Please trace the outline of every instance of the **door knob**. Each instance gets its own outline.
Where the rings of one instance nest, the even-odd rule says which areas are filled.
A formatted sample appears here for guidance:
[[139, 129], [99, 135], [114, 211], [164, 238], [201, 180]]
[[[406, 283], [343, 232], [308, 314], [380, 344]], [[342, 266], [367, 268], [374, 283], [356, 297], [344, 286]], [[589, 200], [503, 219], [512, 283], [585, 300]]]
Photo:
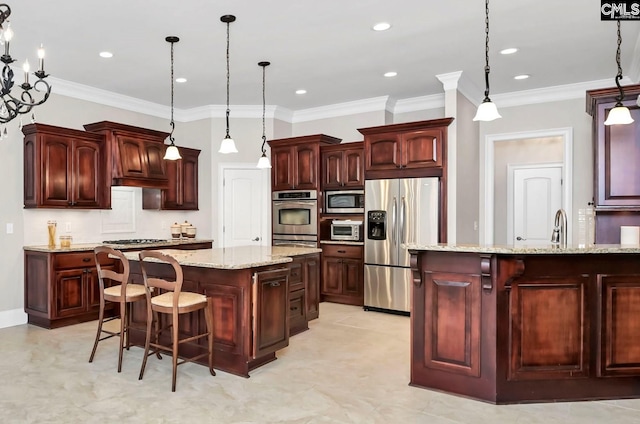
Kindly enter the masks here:
[[527, 239], [520, 237], [522, 236], [517, 236], [516, 239], [518, 241], [524, 241]]
[[260, 239], [260, 237], [255, 237], [257, 238], [252, 239], [252, 241], [259, 241]]

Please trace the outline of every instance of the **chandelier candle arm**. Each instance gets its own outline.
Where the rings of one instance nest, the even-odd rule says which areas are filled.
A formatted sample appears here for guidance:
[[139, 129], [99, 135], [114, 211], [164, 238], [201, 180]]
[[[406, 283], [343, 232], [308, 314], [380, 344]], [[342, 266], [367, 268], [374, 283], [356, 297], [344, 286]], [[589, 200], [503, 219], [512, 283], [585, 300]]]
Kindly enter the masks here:
[[163, 159], [168, 160], [177, 160], [182, 158], [177, 147], [174, 143], [174, 139], [173, 134], [175, 128], [174, 115], [174, 44], [179, 42], [179, 38], [175, 36], [168, 36], [164, 39], [171, 44], [171, 53], [170, 57], [171, 61], [170, 85], [171, 89], [170, 103], [171, 114], [170, 123], [171, 131], [168, 137], [170, 142], [170, 144], [167, 148]]

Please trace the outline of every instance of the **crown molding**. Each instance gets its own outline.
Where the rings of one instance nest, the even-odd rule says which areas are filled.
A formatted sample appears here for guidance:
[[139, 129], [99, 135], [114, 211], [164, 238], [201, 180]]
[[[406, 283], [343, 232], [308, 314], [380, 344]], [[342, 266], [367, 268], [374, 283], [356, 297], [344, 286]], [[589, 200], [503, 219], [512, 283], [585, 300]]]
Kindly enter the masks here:
[[462, 73], [462, 71], [449, 72], [451, 73], [439, 74], [435, 76], [443, 85], [444, 90], [457, 89]]
[[294, 111], [292, 123], [296, 123], [343, 116], [369, 112], [387, 111], [387, 106], [390, 96], [381, 96], [378, 97], [336, 104]]
[[392, 112], [395, 114], [434, 109], [440, 108], [444, 108], [445, 94], [436, 94], [434, 95], [430, 95], [397, 100], [394, 108]]

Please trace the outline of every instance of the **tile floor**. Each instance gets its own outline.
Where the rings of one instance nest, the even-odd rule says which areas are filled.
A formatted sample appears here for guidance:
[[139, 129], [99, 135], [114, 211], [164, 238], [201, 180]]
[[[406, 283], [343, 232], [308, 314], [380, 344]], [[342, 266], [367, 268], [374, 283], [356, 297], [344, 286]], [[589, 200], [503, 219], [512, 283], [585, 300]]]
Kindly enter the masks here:
[[375, 312], [364, 312], [361, 308], [322, 302], [319, 319], [310, 322], [310, 330], [293, 337], [288, 348], [279, 351], [277, 360], [254, 371], [248, 379], [222, 372], [213, 378], [204, 366], [189, 363], [178, 367], [177, 392], [171, 394], [171, 362], [150, 357], [143, 381], [137, 379], [143, 351], [136, 347], [125, 353], [122, 373], [117, 374], [117, 339], [101, 342], [93, 364], [87, 363], [97, 324], [93, 322], [52, 330], [26, 325], [0, 329], [0, 423], [225, 423], [417, 423], [440, 424], [473, 423], [547, 424], [640, 423], [640, 400], [577, 402], [498, 406], [409, 386], [409, 318]]

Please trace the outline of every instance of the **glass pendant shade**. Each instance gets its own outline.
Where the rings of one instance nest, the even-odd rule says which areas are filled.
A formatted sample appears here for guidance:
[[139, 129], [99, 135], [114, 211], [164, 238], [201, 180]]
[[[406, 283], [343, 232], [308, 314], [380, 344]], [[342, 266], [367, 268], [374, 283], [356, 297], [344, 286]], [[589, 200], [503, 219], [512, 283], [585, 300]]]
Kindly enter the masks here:
[[498, 112], [496, 105], [489, 100], [480, 104], [477, 110], [477, 112], [472, 121], [492, 121], [496, 119], [501, 118], [501, 116]]
[[629, 124], [635, 121], [633, 119], [628, 108], [618, 103], [614, 108], [610, 110], [607, 118], [604, 123], [604, 125], [610, 125]]
[[269, 159], [266, 155], [267, 154], [263, 152], [263, 153], [259, 160], [257, 164], [257, 168], [263, 169], [267, 169], [271, 168], [271, 165]]
[[176, 160], [181, 159], [181, 156], [178, 149], [175, 145], [171, 144], [167, 148], [164, 156], [163, 159], [168, 160]]
[[235, 143], [233, 139], [229, 137], [225, 137], [222, 141], [218, 152], [223, 154], [236, 153], [238, 152]]

